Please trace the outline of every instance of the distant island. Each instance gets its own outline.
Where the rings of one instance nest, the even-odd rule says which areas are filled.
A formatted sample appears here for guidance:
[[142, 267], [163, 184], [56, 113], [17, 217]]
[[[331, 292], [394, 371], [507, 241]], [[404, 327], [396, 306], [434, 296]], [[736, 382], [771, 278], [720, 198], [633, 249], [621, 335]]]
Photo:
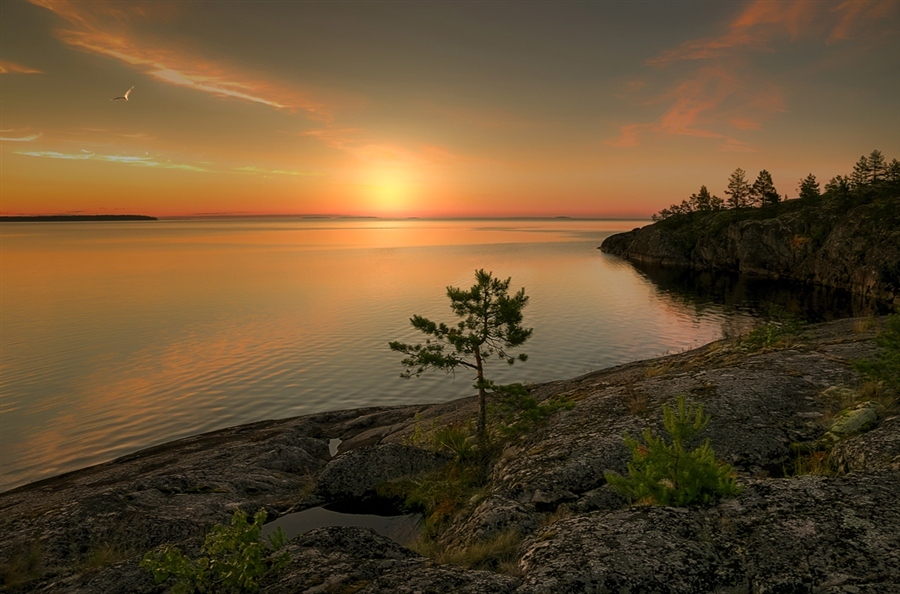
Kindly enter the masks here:
[[150, 220], [159, 220], [155, 217], [144, 215], [37, 215], [33, 216], [0, 216], [0, 222], [80, 222], [89, 221], [93, 222], [102, 221], [127, 221]]

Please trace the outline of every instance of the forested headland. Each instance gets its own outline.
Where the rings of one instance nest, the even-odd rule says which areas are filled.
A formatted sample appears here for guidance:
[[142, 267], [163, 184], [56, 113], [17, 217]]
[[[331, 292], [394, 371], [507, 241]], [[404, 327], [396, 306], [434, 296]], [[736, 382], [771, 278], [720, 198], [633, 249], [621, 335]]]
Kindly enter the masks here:
[[654, 215], [655, 224], [607, 238], [599, 249], [630, 260], [666, 266], [681, 266], [699, 269], [736, 271], [813, 283], [850, 290], [868, 299], [895, 305], [900, 304], [900, 162], [895, 158], [888, 163], [880, 151], [876, 150], [860, 158], [848, 175], [837, 175], [827, 182], [823, 191], [813, 173], [798, 182], [799, 198], [787, 200], [776, 190], [770, 174], [764, 169], [751, 185], [741, 168], [730, 175], [725, 200], [711, 194], [705, 186], [680, 204], [674, 204]]

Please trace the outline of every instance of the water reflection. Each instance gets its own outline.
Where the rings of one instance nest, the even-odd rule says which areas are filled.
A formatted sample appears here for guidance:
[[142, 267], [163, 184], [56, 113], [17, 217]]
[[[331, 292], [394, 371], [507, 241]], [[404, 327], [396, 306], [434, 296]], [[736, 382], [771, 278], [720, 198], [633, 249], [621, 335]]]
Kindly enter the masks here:
[[530, 356], [526, 365], [496, 365], [489, 376], [497, 382], [539, 382], [576, 376], [600, 368], [695, 347], [752, 324], [769, 300], [783, 303], [787, 309], [825, 317], [855, 312], [852, 301], [791, 287], [724, 275], [640, 268], [595, 249], [608, 234], [635, 227], [634, 221], [199, 221], [134, 223], [28, 224], [0, 225], [0, 424], [0, 490], [196, 433], [248, 422], [346, 408], [441, 401], [471, 395], [473, 379], [463, 372], [449, 377], [439, 373], [408, 381], [400, 379], [399, 358], [386, 346], [389, 339], [415, 343], [423, 337], [408, 325], [413, 313], [451, 322], [445, 287], [471, 287], [474, 269], [485, 268], [500, 277], [512, 276], [512, 290], [525, 287], [530, 298], [524, 321], [536, 331], [523, 350]]
[[261, 534], [264, 539], [279, 528], [283, 530], [288, 540], [301, 534], [318, 528], [338, 526], [369, 528], [382, 535], [404, 546], [410, 546], [420, 534], [423, 517], [419, 514], [399, 514], [393, 510], [382, 513], [360, 513], [356, 510], [337, 507], [316, 507], [306, 510], [285, 515], [263, 526]]
[[663, 268], [643, 263], [628, 263], [643, 277], [652, 282], [662, 295], [693, 310], [696, 315], [702, 315], [711, 309], [717, 309], [723, 306], [748, 313], [754, 318], [765, 317], [772, 308], [776, 307], [810, 323], [829, 321], [840, 318], [889, 313], [888, 306], [842, 289], [780, 280], [774, 280], [762, 277], [721, 271], [699, 271], [683, 268]]

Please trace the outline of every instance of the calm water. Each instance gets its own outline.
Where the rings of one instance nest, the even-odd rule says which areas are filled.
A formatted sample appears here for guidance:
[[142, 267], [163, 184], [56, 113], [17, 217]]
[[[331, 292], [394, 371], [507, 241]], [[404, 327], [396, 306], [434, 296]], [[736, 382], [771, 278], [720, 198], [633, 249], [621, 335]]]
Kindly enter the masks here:
[[416, 313], [451, 322], [445, 286], [471, 287], [476, 267], [513, 278], [512, 289], [524, 286], [531, 299], [524, 319], [536, 331], [524, 350], [530, 361], [510, 368], [498, 362], [491, 373], [499, 381], [543, 381], [570, 377], [615, 364], [690, 348], [721, 337], [723, 328], [747, 328], [759, 299], [741, 289], [678, 291], [658, 279], [596, 249], [606, 235], [643, 224], [635, 221], [568, 221], [198, 220], [114, 223], [3, 224], [0, 233], [0, 490], [113, 458], [161, 442], [235, 424], [343, 408], [443, 400], [472, 394], [472, 380], [465, 372], [449, 377], [438, 373], [411, 380], [399, 379], [399, 356], [388, 349], [387, 340], [418, 341], [407, 320]]

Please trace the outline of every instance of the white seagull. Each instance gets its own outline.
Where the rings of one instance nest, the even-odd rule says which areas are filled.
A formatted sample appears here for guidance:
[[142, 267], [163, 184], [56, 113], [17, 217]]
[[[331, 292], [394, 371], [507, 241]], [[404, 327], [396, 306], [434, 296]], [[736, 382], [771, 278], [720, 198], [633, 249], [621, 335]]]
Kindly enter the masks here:
[[123, 96], [115, 97], [111, 99], [111, 101], [122, 100], [128, 101], [129, 100], [129, 96], [134, 87], [133, 85], [129, 90], [125, 92]]

